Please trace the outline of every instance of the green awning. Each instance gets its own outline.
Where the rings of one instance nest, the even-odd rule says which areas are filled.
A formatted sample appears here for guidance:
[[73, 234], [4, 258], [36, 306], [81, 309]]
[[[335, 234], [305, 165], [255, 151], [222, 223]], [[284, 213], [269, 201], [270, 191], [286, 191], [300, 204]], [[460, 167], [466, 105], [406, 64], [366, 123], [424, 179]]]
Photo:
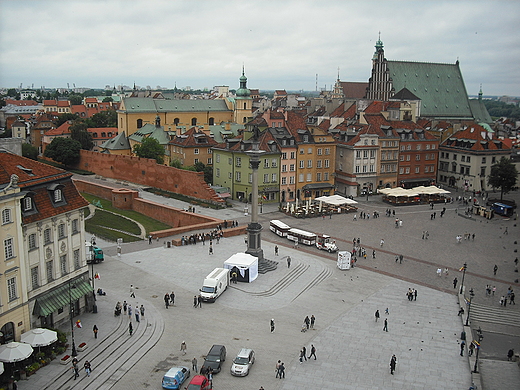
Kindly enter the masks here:
[[72, 288], [70, 288], [70, 296], [69, 293], [69, 285], [67, 284], [62, 285], [51, 291], [44, 293], [37, 297], [33, 311], [33, 315], [42, 316], [44, 317], [64, 307], [88, 294], [92, 294], [92, 286], [87, 282], [82, 279], [71, 284]]

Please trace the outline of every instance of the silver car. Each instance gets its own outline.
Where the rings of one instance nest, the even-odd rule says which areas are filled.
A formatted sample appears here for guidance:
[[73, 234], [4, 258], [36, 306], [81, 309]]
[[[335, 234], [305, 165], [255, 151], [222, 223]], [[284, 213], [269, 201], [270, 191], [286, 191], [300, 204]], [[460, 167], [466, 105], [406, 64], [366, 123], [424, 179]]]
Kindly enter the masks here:
[[249, 372], [250, 367], [254, 364], [255, 358], [255, 354], [252, 349], [242, 348], [234, 360], [230, 370], [232, 375], [237, 376], [247, 376]]

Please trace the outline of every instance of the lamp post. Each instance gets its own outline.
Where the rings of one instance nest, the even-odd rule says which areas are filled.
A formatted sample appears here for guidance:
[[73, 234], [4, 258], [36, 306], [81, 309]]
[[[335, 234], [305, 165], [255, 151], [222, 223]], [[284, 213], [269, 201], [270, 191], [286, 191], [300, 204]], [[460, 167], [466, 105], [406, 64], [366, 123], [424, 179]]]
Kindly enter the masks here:
[[464, 280], [467, 267], [467, 263], [465, 262], [462, 268], [463, 272], [463, 275], [460, 288], [460, 292], [458, 293], [462, 294], [463, 292]]
[[97, 313], [98, 312], [97, 308], [96, 299], [95, 284], [94, 263], [94, 250], [93, 248], [96, 243], [95, 240], [95, 236], [91, 236], [91, 244], [90, 248], [91, 256], [91, 276], [92, 284], [93, 292], [92, 290], [93, 296], [93, 305], [92, 309], [93, 313]]
[[467, 317], [465, 326], [469, 326], [469, 320], [470, 312], [471, 308], [472, 300], [475, 294], [474, 293], [473, 289], [470, 289], [469, 293], [470, 295], [470, 299], [469, 304]]
[[71, 293], [71, 289], [76, 287], [73, 284], [71, 287], [70, 279], [68, 283], [69, 301], [69, 309], [70, 321], [71, 331], [72, 349], [71, 354], [73, 357], [77, 356], [77, 353], [75, 345], [74, 333], [73, 314], [73, 306]]
[[475, 343], [477, 344], [476, 347], [477, 350], [476, 355], [476, 359], [473, 372], [476, 373], [478, 373], [478, 365], [479, 351], [481, 346], [481, 342], [484, 336], [483, 337], [482, 333], [480, 326], [478, 330], [477, 329], [478, 338], [478, 342]]

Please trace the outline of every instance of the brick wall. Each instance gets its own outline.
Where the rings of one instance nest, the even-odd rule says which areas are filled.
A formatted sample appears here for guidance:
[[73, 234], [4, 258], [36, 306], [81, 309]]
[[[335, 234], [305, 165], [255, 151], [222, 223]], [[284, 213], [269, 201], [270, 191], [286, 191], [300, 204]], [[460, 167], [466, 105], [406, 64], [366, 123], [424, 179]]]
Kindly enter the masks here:
[[184, 195], [194, 199], [198, 199], [218, 204], [225, 203], [205, 181], [204, 183], [203, 173], [184, 170], [158, 164], [152, 159], [148, 159], [130, 156], [107, 154], [89, 151], [81, 150], [78, 168], [90, 171], [102, 176], [115, 179], [123, 180]]

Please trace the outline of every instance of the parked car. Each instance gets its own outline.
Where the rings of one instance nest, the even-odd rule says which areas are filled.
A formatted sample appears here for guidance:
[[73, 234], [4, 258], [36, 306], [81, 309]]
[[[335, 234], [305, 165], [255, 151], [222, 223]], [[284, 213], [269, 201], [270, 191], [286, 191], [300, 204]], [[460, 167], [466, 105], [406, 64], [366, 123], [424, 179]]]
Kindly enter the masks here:
[[190, 382], [187, 387], [184, 388], [187, 390], [211, 390], [212, 388], [210, 381], [203, 375], [195, 375]]
[[206, 357], [202, 369], [204, 371], [210, 368], [214, 374], [221, 372], [221, 364], [225, 361], [226, 357], [226, 350], [225, 346], [221, 345], [213, 345]]
[[190, 370], [188, 367], [181, 366], [177, 367], [172, 367], [164, 376], [162, 382], [162, 387], [165, 389], [172, 389], [176, 390], [181, 388], [180, 387], [184, 382], [190, 375]]
[[234, 360], [230, 370], [232, 375], [237, 376], [246, 376], [249, 374], [249, 370], [254, 363], [255, 359], [255, 354], [252, 349], [242, 348]]

